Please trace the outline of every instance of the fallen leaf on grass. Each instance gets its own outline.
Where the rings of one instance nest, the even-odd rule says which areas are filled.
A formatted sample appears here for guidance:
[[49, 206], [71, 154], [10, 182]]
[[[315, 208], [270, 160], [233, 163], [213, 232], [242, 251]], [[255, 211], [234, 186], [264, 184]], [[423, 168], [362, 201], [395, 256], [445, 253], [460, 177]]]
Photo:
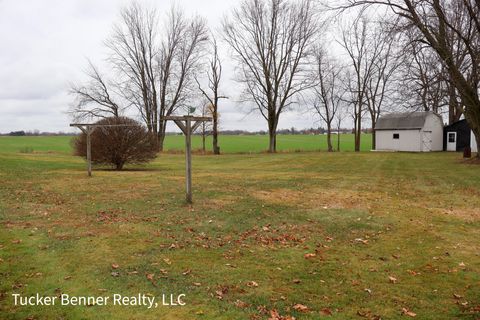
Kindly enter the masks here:
[[182, 275], [184, 275], [185, 276], [191, 273], [191, 269], [188, 269], [184, 271], [183, 270]]
[[364, 244], [366, 244], [364, 245], [368, 244], [368, 240], [365, 240], [361, 238], [357, 238], [353, 241]]
[[402, 314], [406, 315], [410, 317], [416, 317], [417, 314], [411, 311], [406, 308], [402, 308]]
[[281, 316], [278, 312], [277, 310], [271, 310], [270, 313], [270, 318], [269, 316], [268, 320], [295, 320], [295, 317], [289, 316]]
[[72, 276], [66, 276], [65, 275], [64, 280], [68, 280], [72, 278]]
[[308, 312], [309, 310], [309, 309], [306, 305], [300, 304], [295, 304], [293, 307], [293, 309], [299, 312]]
[[314, 253], [308, 253], [304, 255], [305, 260], [306, 259], [309, 259], [314, 257], [317, 255]]
[[13, 244], [19, 244], [23, 241], [19, 239], [16, 239], [11, 241]]
[[324, 308], [320, 310], [320, 314], [324, 315], [328, 315], [328, 316], [332, 315], [332, 311], [328, 308]]
[[193, 285], [198, 287], [201, 286], [201, 283], [197, 282], [194, 282]]
[[292, 282], [296, 284], [298, 284], [302, 281], [299, 279], [293, 279], [293, 281]]
[[246, 303], [242, 301], [237, 299], [234, 304], [237, 307], [242, 309], [247, 307], [250, 306]]
[[119, 272], [111, 272], [111, 274], [113, 277], [117, 277], [121, 275], [120, 274]]
[[407, 270], [407, 272], [411, 275], [416, 276], [421, 274], [422, 273], [411, 270]]
[[249, 287], [258, 287], [258, 283], [254, 281], [250, 281], [245, 284]]
[[147, 272], [146, 277], [147, 279], [151, 281], [155, 280], [154, 279], [154, 274], [148, 273]]
[[166, 263], [166, 264], [171, 265], [171, 263], [172, 263], [170, 259], [166, 258], [162, 260]]
[[111, 265], [112, 269], [118, 269], [119, 267], [119, 265], [114, 263]]
[[389, 281], [394, 284], [398, 281], [397, 278], [396, 278], [392, 276], [388, 276]]
[[454, 293], [453, 294], [453, 295], [455, 299], [460, 299], [464, 297], [458, 294]]

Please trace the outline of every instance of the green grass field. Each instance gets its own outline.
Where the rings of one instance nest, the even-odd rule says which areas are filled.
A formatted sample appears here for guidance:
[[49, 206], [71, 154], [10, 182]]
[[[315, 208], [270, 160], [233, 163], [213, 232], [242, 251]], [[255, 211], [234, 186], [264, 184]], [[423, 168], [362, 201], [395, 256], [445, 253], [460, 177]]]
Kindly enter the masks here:
[[[309, 152], [305, 153], [198, 155], [193, 156], [194, 205], [184, 205], [184, 156], [179, 154], [161, 154], [152, 164], [119, 172], [97, 167], [92, 178], [86, 177], [84, 160], [70, 155], [67, 138], [51, 138], [0, 138], [0, 319], [294, 319], [408, 319], [415, 314], [417, 319], [479, 319], [480, 313], [480, 167], [463, 161], [457, 153], [341, 153]], [[158, 308], [148, 309], [142, 306], [14, 306], [13, 293], [29, 296], [39, 294], [45, 296], [102, 296], [146, 294], [160, 299]], [[162, 294], [185, 295], [186, 306], [161, 306]], [[32, 148], [34, 153], [19, 153], [22, 147]], [[260, 142], [254, 150], [262, 151]]]
[[[70, 140], [73, 138], [68, 136], [42, 137], [6, 137], [0, 137], [0, 152], [14, 152], [27, 151], [32, 148], [33, 151], [46, 152], [46, 151], [67, 153], [71, 153]], [[268, 149], [268, 136], [261, 136], [240, 135], [236, 136], [220, 136], [219, 140], [222, 152], [227, 153], [255, 153], [262, 152]], [[311, 135], [279, 135], [277, 139], [278, 147], [278, 151], [323, 151], [327, 150], [326, 135], [315, 136]], [[182, 135], [170, 135], [165, 138], [165, 150], [170, 151], [183, 151], [185, 143]], [[354, 139], [352, 134], [341, 135], [341, 151], [354, 151]], [[362, 138], [362, 142], [361, 149], [368, 152], [371, 148], [371, 135], [365, 134]], [[191, 144], [194, 149], [201, 149], [201, 136], [194, 136]], [[207, 137], [207, 150], [211, 150], [211, 137]], [[334, 135], [334, 143], [335, 149], [337, 144], [336, 139]]]

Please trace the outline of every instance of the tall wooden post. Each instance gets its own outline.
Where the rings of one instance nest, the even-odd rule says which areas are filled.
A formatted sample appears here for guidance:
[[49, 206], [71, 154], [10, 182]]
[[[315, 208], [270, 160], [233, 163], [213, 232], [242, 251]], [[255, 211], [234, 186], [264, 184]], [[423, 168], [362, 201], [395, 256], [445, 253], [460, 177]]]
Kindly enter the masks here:
[[185, 151], [186, 157], [186, 202], [188, 203], [192, 203], [192, 180], [191, 173], [192, 171], [191, 164], [191, 120], [189, 117], [186, 121], [186, 130], [185, 134], [186, 146], [186, 153]]
[[87, 147], [87, 168], [88, 176], [91, 177], [92, 175], [92, 171], [91, 152], [91, 133], [92, 131], [90, 127], [88, 125], [86, 128]]
[[[212, 121], [212, 119], [208, 117], [182, 116], [166, 116], [161, 120], [173, 120], [185, 135], [185, 145], [186, 179], [186, 202], [190, 204], [193, 202], [192, 191], [192, 176], [191, 153], [191, 135], [203, 122], [208, 121]], [[192, 121], [194, 122], [192, 126]]]
[[93, 176], [92, 175], [92, 163], [91, 142], [91, 135], [93, 132], [95, 128], [100, 127], [102, 128], [107, 127], [129, 127], [134, 125], [120, 124], [115, 124], [111, 125], [105, 124], [88, 124], [74, 123], [69, 125], [72, 127], [76, 127], [80, 129], [86, 136], [87, 150], [86, 149], [87, 157], [87, 172], [89, 177]]

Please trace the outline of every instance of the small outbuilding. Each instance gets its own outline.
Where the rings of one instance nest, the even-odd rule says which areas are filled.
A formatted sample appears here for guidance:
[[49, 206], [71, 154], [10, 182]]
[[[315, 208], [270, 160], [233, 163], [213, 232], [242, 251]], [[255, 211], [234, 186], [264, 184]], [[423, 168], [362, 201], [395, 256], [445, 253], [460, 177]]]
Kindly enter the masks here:
[[465, 148], [470, 147], [472, 152], [478, 152], [477, 147], [476, 140], [472, 130], [471, 130], [467, 120], [463, 119], [445, 127], [444, 130], [444, 151], [451, 151], [464, 152]]
[[443, 151], [443, 136], [444, 132], [443, 125], [443, 120], [441, 116], [433, 112], [409, 112], [405, 113], [393, 113], [382, 116], [377, 120], [375, 131], [376, 150], [393, 151], [424, 152], [439, 151]]
[[445, 126], [444, 131], [444, 142], [443, 151], [452, 151], [463, 152], [466, 147], [471, 147], [471, 131], [470, 127], [465, 119], [458, 121], [451, 124], [452, 125]]

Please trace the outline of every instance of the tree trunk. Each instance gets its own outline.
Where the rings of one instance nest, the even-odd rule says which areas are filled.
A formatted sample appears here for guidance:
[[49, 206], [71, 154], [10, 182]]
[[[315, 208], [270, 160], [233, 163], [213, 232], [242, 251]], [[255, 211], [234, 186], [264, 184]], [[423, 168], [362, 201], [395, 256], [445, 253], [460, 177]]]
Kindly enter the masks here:
[[359, 152], [360, 151], [361, 135], [361, 115], [357, 115], [357, 117], [356, 121], [357, 121], [355, 137], [355, 152]]
[[202, 150], [204, 154], [206, 151], [206, 140], [205, 142], [206, 138], [205, 125], [203, 122], [203, 128], [204, 126], [202, 133]]
[[376, 132], [374, 128], [372, 130], [372, 150], [376, 150]]
[[460, 106], [459, 105], [457, 98], [455, 86], [452, 82], [448, 84], [449, 88], [449, 125], [450, 125], [459, 120], [462, 114], [462, 111]]
[[337, 133], [337, 150], [339, 153], [340, 149], [340, 128]]
[[376, 125], [376, 120], [375, 116], [373, 116], [371, 117], [372, 123], [372, 150], [376, 150], [376, 133], [375, 129]]
[[333, 152], [333, 149], [331, 137], [331, 125], [329, 124], [327, 124], [327, 138], [328, 152]]
[[157, 132], [158, 142], [158, 151], [162, 152], [164, 148], [164, 142], [166, 130], [166, 121], [161, 120], [159, 123], [158, 134]]
[[216, 109], [214, 112], [213, 121], [212, 135], [213, 141], [213, 151], [215, 155], [219, 155], [220, 153], [220, 149], [218, 145], [218, 118]]
[[268, 152], [271, 153], [276, 153], [276, 133], [273, 129], [272, 131], [269, 131], [269, 147]]

